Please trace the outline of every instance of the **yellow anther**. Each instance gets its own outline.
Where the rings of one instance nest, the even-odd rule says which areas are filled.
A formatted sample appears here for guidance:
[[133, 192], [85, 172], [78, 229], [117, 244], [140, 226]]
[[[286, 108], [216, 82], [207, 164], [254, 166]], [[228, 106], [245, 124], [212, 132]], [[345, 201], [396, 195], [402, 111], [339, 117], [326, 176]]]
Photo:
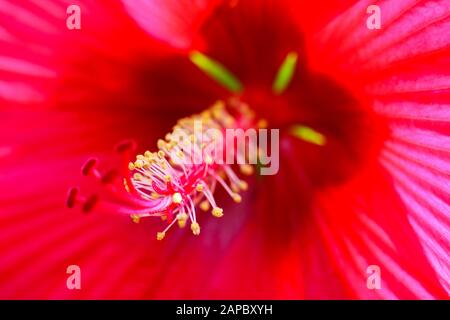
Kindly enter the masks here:
[[254, 173], [254, 169], [251, 165], [245, 164], [243, 165], [241, 165], [240, 168], [241, 173], [245, 175], [249, 175], [248, 176], [253, 174]]
[[136, 158], [138, 160], [145, 160], [145, 157], [142, 155], [137, 155]]
[[158, 241], [160, 241], [164, 239], [165, 237], [165, 232], [158, 232], [156, 237]]
[[260, 119], [257, 124], [258, 128], [259, 128], [263, 129], [268, 127], [268, 121], [265, 119]]
[[182, 159], [183, 157], [184, 159], [184, 153], [180, 150], [179, 149], [176, 153], [177, 156]]
[[178, 204], [180, 204], [181, 203], [183, 199], [182, 200], [182, 196], [181, 194], [177, 192], [178, 193], [174, 193], [172, 197], [172, 199], [173, 203]]
[[232, 195], [233, 200], [237, 203], [241, 203], [242, 199], [242, 198], [239, 194], [235, 193]]
[[166, 182], [170, 182], [172, 178], [170, 175], [166, 175], [165, 174], [164, 179]]
[[144, 164], [145, 164], [144, 161], [139, 159], [140, 160], [136, 160], [134, 164], [135, 167], [139, 169], [143, 168]]
[[228, 127], [232, 126], [235, 122], [234, 118], [230, 116], [228, 116], [224, 118], [223, 121], [225, 126]]
[[247, 182], [241, 180], [240, 182], [239, 180], [239, 187], [240, 189], [245, 191], [248, 190], [248, 186]]
[[179, 125], [180, 124], [184, 124], [189, 121], [189, 118], [187, 117], [185, 117], [178, 120]]
[[210, 206], [210, 203], [206, 200], [204, 201], [202, 201], [199, 206], [201, 210], [205, 211], [205, 212], [209, 210]]
[[216, 208], [213, 208], [212, 213], [213, 216], [219, 218], [223, 216], [223, 209], [218, 207], [214, 207]]
[[205, 163], [209, 165], [211, 165], [213, 162], [213, 160], [211, 156], [207, 155], [206, 155], [205, 159]]
[[142, 180], [143, 176], [139, 173], [134, 173], [133, 178], [135, 180], [139, 180], [137, 181]]
[[199, 192], [203, 192], [204, 188], [204, 185], [200, 183], [196, 185], [196, 191]]
[[151, 198], [154, 199], [158, 199], [159, 198], [159, 194], [155, 192], [152, 192], [150, 195]]
[[135, 170], [135, 166], [133, 162], [130, 162], [128, 166], [128, 169], [131, 171]]
[[152, 153], [150, 151], [146, 151], [144, 154], [145, 157], [149, 159], [153, 158], [152, 157]]
[[182, 212], [178, 214], [177, 215], [177, 219], [180, 220], [186, 220], [188, 219], [188, 215], [186, 213]]
[[193, 234], [198, 236], [200, 233], [200, 227], [198, 223], [197, 222], [193, 222], [191, 225], [191, 229], [193, 233]]
[[241, 102], [240, 107], [239, 105], [241, 113], [245, 115], [245, 116], [249, 118], [253, 118], [255, 115], [254, 111], [252, 111], [248, 104], [242, 103]]
[[178, 225], [180, 229], [187, 227], [186, 226], [186, 222], [188, 221], [184, 220], [178, 220]]
[[201, 116], [203, 120], [206, 120], [210, 118], [211, 116], [211, 114], [209, 110], [205, 110], [207, 111], [203, 111], [200, 115]]
[[164, 151], [160, 150], [159, 152], [158, 150], [158, 155], [160, 158], [164, 158], [165, 156], [165, 155]]
[[222, 118], [220, 117], [224, 114], [225, 108], [225, 103], [222, 101], [218, 101], [212, 106], [211, 111], [214, 117], [217, 119]]
[[180, 228], [184, 228], [186, 226], [187, 218], [188, 220], [188, 215], [185, 213], [180, 213], [177, 215], [178, 225]]
[[212, 112], [214, 119], [218, 119], [216, 120], [223, 118], [224, 113], [223, 110], [215, 109], [213, 110], [212, 111]]
[[161, 219], [162, 221], [166, 221], [167, 220], [167, 216], [165, 215], [161, 215]]
[[223, 100], [219, 100], [217, 101], [212, 105], [211, 109], [219, 110], [223, 110], [225, 107], [225, 102]]
[[172, 135], [169, 133], [168, 132], [165, 136], [165, 138], [168, 142], [169, 141], [172, 139]]
[[159, 149], [163, 149], [166, 145], [166, 142], [164, 140], [160, 139], [157, 141], [157, 146]]
[[136, 214], [131, 214], [130, 217], [134, 223], [138, 224], [140, 221], [140, 216]]

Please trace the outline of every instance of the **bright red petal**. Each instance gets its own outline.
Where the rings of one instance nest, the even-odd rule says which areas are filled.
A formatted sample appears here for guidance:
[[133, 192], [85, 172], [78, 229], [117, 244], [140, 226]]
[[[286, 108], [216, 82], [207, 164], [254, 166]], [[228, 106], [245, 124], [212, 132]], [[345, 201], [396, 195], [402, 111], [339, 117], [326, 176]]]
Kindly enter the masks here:
[[170, 44], [177, 48], [187, 49], [191, 46], [196, 37], [198, 30], [206, 19], [224, 0], [203, 0], [199, 1], [173, 0], [123, 0], [124, 3], [130, 15], [134, 17], [141, 27], [154, 37]]

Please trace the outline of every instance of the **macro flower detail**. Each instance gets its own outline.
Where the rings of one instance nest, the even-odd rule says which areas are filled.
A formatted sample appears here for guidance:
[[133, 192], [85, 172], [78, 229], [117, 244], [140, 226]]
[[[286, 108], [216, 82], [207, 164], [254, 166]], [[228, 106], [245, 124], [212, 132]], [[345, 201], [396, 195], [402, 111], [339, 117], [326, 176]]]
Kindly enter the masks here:
[[[0, 13], [0, 298], [11, 299], [447, 299], [450, 292], [450, 161], [450, 68], [450, 25], [448, 0], [337, 0], [321, 1], [293, 0], [97, 0], [77, 0], [81, 30], [66, 28], [67, 6], [74, 4], [65, 0], [1, 0]], [[196, 121], [203, 119], [205, 132], [254, 129], [279, 130], [279, 170], [274, 175], [262, 175], [264, 153], [257, 149], [258, 161], [219, 162], [221, 150], [231, 146], [230, 141], [213, 143], [214, 134], [204, 136], [211, 146], [201, 144], [195, 133]], [[68, 266], [79, 266], [82, 273], [81, 290], [66, 287]], [[380, 28], [368, 28], [368, 7], [375, 4], [380, 13]], [[182, 128], [186, 138], [178, 140], [176, 132]]]
[[[180, 228], [184, 228], [189, 220], [193, 235], [199, 235], [201, 230], [197, 217], [197, 206], [204, 211], [211, 209], [212, 216], [219, 218], [223, 216], [223, 209], [218, 206], [214, 197], [216, 186], [220, 185], [235, 202], [240, 203], [243, 197], [238, 193], [247, 190], [248, 186], [246, 182], [238, 178], [231, 165], [224, 162], [225, 150], [229, 141], [223, 139], [225, 131], [233, 128], [241, 130], [261, 126], [262, 121], [256, 121], [255, 116], [248, 106], [234, 99], [227, 106], [234, 111], [234, 116], [228, 111], [224, 101], [219, 101], [213, 106], [200, 114], [181, 119], [174, 128], [173, 132], [166, 135], [165, 140], [158, 140], [159, 151], [155, 152], [146, 151], [143, 155], [137, 155], [135, 161], [129, 163], [123, 171], [123, 189], [112, 184], [116, 177], [115, 171], [110, 171], [103, 175], [96, 169], [97, 159], [89, 159], [82, 168], [83, 175], [96, 177], [113, 194], [113, 198], [123, 201], [100, 203], [104, 207], [117, 212], [130, 215], [133, 222], [139, 223], [142, 218], [157, 217], [168, 223], [167, 227], [156, 235], [157, 240], [162, 240], [170, 228], [177, 223]], [[242, 148], [234, 148], [234, 139], [231, 144], [242, 173], [250, 176], [254, 170], [247, 162], [251, 157], [256, 157], [257, 147], [252, 145]], [[72, 209], [76, 203], [80, 203], [84, 212], [92, 211], [99, 201], [97, 194], [86, 198], [81, 197], [77, 188], [71, 188], [68, 193], [67, 206]], [[117, 149], [125, 158], [125, 162], [133, 143], [120, 144]]]

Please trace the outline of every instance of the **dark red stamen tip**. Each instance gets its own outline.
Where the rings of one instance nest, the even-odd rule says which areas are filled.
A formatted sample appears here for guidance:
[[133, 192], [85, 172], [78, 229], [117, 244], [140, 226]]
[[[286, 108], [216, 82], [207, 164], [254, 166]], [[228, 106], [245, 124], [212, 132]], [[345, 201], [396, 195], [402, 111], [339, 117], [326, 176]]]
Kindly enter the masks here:
[[111, 183], [117, 178], [118, 174], [117, 170], [112, 169], [107, 172], [102, 176], [101, 181], [104, 184], [109, 184]]
[[87, 199], [82, 208], [82, 211], [86, 213], [90, 212], [95, 206], [98, 203], [99, 199], [98, 195], [92, 195]]
[[90, 175], [95, 168], [98, 162], [98, 160], [94, 158], [90, 158], [90, 159], [86, 161], [82, 168], [82, 173], [85, 177], [86, 176]]
[[79, 189], [77, 188], [70, 188], [68, 194], [66, 201], [66, 206], [69, 208], [73, 208], [75, 205], [79, 191]]
[[121, 154], [128, 151], [135, 151], [137, 146], [135, 141], [131, 140], [126, 140], [117, 144], [115, 148], [116, 152], [120, 153]]

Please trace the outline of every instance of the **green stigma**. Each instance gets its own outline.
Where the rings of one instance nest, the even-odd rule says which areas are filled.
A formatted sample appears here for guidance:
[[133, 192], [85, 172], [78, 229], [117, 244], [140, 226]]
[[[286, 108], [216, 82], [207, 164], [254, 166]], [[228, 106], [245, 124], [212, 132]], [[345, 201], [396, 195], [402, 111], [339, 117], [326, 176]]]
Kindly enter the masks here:
[[290, 52], [286, 57], [280, 67], [278, 71], [272, 87], [273, 92], [277, 94], [281, 94], [286, 90], [290, 83], [294, 75], [298, 59], [298, 54], [295, 52]]
[[241, 92], [243, 89], [241, 82], [224, 66], [220, 63], [205, 55], [197, 51], [193, 51], [190, 55], [190, 60], [201, 70], [211, 78], [232, 92], [237, 93]]
[[295, 125], [291, 128], [290, 132], [293, 136], [297, 138], [316, 145], [323, 146], [326, 144], [326, 137], [322, 134], [315, 130], [309, 127], [302, 125]]

